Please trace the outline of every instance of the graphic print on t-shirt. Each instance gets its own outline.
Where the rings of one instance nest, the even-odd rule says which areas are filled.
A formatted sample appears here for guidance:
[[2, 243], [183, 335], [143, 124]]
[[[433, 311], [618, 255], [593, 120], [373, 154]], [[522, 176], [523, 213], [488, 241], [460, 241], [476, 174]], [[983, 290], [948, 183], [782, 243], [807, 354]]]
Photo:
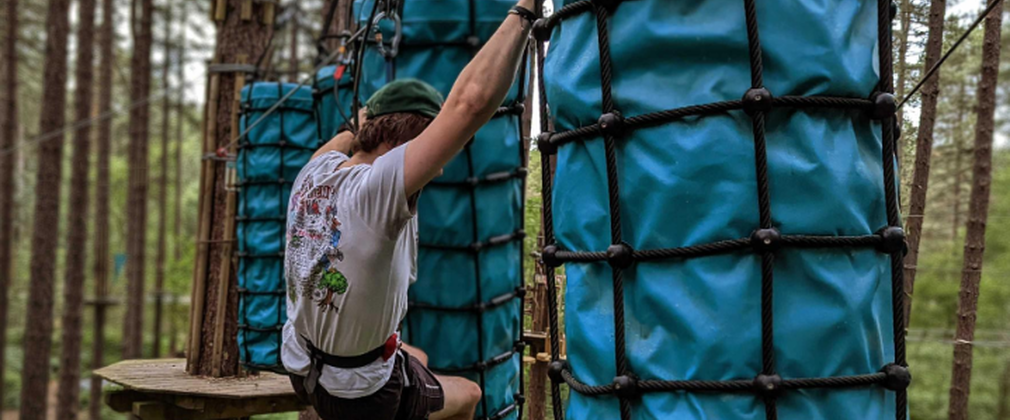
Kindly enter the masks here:
[[[309, 285], [303, 285], [303, 289], [311, 293], [312, 299], [322, 311], [339, 310], [337, 303], [337, 297], [346, 293], [348, 288], [348, 281], [345, 275], [337, 269], [337, 263], [344, 261], [344, 255], [339, 248], [341, 235], [340, 228], [341, 224], [333, 206], [326, 206], [325, 215], [330, 233], [328, 248], [321, 256], [309, 279]], [[313, 213], [320, 214], [315, 202], [313, 206]]]

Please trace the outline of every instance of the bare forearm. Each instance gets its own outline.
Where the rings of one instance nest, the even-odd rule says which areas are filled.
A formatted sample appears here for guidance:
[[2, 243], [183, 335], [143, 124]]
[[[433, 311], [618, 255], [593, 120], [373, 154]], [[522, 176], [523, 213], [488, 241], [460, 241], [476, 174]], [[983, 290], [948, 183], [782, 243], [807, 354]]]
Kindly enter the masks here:
[[340, 133], [316, 151], [312, 157], [313, 159], [329, 152], [334, 151], [345, 154], [349, 154], [352, 148], [354, 139], [354, 134], [348, 130]]
[[[527, 39], [531, 25], [516, 15], [510, 14], [506, 20], [459, 76], [446, 102], [446, 107], [461, 107], [464, 113], [470, 113], [469, 117], [478, 128], [486, 123], [494, 114], [501, 105], [513, 84]], [[519, 5], [531, 9], [533, 0], [522, 0]]]
[[[504, 22], [458, 77], [439, 115], [419, 137], [409, 144], [406, 152], [404, 169], [405, 189], [408, 197], [414, 194], [435, 177], [441, 170], [493, 116], [504, 100], [513, 84], [532, 25], [516, 14], [509, 14]], [[518, 5], [528, 9], [532, 8], [533, 0], [521, 0]]]

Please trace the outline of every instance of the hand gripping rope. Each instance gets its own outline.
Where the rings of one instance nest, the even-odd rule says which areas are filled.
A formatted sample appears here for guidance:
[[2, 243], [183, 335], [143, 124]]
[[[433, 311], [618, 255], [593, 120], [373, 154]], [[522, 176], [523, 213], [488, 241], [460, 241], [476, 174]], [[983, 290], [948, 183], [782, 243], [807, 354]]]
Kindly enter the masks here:
[[[463, 150], [470, 176], [462, 181], [432, 181], [429, 185], [434, 188], [458, 188], [468, 191], [473, 235], [472, 242], [467, 245], [451, 245], [421, 242], [418, 247], [446, 252], [468, 253], [473, 257], [476, 303], [461, 307], [447, 307], [416, 302], [409, 302], [410, 311], [405, 322], [413, 328], [415, 311], [474, 313], [476, 317], [477, 343], [485, 343], [484, 313], [519, 300], [519, 308], [524, 308], [526, 290], [521, 280], [512, 291], [486, 300], [481, 287], [482, 272], [480, 260], [481, 252], [491, 248], [519, 242], [519, 273], [523, 273], [523, 262], [525, 233], [522, 228], [485, 239], [479, 238], [477, 196], [478, 189], [486, 186], [519, 180], [523, 192], [526, 186], [526, 156], [524, 148], [519, 148], [520, 165], [512, 170], [480, 176], [476, 175], [471, 141]], [[469, 29], [467, 39], [446, 43], [412, 42], [402, 37], [401, 17], [403, 13], [403, 2], [398, 0], [376, 0], [364, 34], [360, 41], [354, 81], [355, 101], [360, 89], [365, 43], [372, 44], [384, 59], [387, 82], [396, 79], [395, 67], [400, 51], [449, 47], [468, 48], [475, 55], [482, 43], [477, 33], [477, 15], [476, 0], [469, 0]], [[481, 390], [486, 389], [486, 374], [491, 369], [524, 354], [526, 345], [521, 339], [522, 324], [521, 319], [514, 334], [515, 342], [512, 349], [499, 355], [486, 355], [482, 344], [478, 346], [478, 361], [470, 365], [448, 369], [434, 369], [440, 373], [453, 374], [476, 373]], [[519, 377], [519, 391], [514, 397], [514, 402], [502, 408], [490, 407], [487, 395], [483, 397], [480, 420], [501, 420], [516, 412], [520, 420], [525, 399], [523, 393], [525, 379], [520, 368]], [[528, 57], [524, 55], [518, 86], [518, 95], [513, 101], [497, 110], [493, 118], [518, 118], [523, 114], [528, 73]], [[369, 40], [370, 33], [383, 19], [392, 21], [396, 32], [390, 45], [384, 44], [381, 35]], [[525, 214], [524, 199], [519, 214]], [[361, 103], [355, 103], [355, 116]]]
[[[767, 420], [777, 419], [776, 398], [782, 392], [800, 389], [881, 386], [896, 393], [896, 420], [905, 420], [907, 413], [907, 388], [911, 380], [905, 357], [902, 263], [905, 247], [898, 210], [894, 166], [896, 101], [892, 93], [891, 23], [893, 7], [889, 0], [878, 0], [878, 25], [880, 82], [870, 98], [774, 96], [763, 85], [762, 51], [758, 31], [755, 0], [743, 0], [750, 56], [751, 86], [741, 99], [686, 107], [625, 118], [617, 108], [612, 95], [612, 64], [607, 20], [622, 0], [585, 0], [566, 5], [550, 17], [539, 19], [534, 26], [534, 35], [539, 42], [537, 54], [538, 67], [543, 75], [545, 44], [555, 26], [568, 17], [590, 12], [595, 13], [598, 31], [603, 111], [598, 123], [564, 132], [548, 132], [546, 105], [541, 110], [542, 135], [538, 139], [538, 148], [549, 156], [564, 144], [602, 136], [604, 140], [611, 222], [611, 246], [605, 251], [588, 252], [563, 250], [554, 243], [550, 159], [542, 158], [544, 218], [546, 245], [541, 253], [543, 262], [548, 268], [548, 299], [552, 361], [550, 365], [554, 417], [564, 419], [559, 385], [566, 382], [573, 391], [590, 396], [614, 395], [620, 400], [620, 419], [631, 420], [631, 401], [644, 393], [675, 392], [752, 393], [763, 400]], [[702, 117], [742, 111], [752, 118], [760, 227], [748, 238], [730, 239], [702, 245], [652, 250], [635, 250], [622, 239], [615, 143], [635, 130], [659, 125], [692, 117]], [[629, 368], [626, 354], [623, 270], [635, 263], [656, 260], [693, 258], [748, 250], [761, 255], [761, 371], [752, 379], [720, 381], [684, 380], [639, 380]], [[776, 371], [773, 335], [773, 267], [777, 250], [782, 248], [872, 248], [891, 256], [893, 326], [895, 361], [882, 367], [878, 372], [849, 376], [814, 378], [782, 378]], [[825, 236], [783, 235], [772, 225], [765, 133], [765, 116], [772, 109], [785, 107], [797, 109], [825, 108], [863, 111], [882, 124], [884, 189], [888, 225], [871, 236]], [[615, 333], [616, 379], [609, 385], [591, 386], [579, 381], [566, 363], [560, 359], [557, 299], [554, 269], [566, 262], [604, 262], [612, 267]], [[545, 85], [541, 77], [539, 87], [542, 100], [546, 101]]]

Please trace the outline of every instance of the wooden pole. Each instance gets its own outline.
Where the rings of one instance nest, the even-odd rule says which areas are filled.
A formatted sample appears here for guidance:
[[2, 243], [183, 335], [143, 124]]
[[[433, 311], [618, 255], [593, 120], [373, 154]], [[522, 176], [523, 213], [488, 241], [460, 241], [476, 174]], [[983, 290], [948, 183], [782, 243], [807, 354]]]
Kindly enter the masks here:
[[996, 0], [1000, 2], [988, 16], [985, 25], [981, 78], [978, 89], [978, 100], [972, 187], [965, 245], [954, 348], [954, 361], [950, 392], [949, 420], [968, 420], [969, 400], [973, 358], [973, 345], [980, 285], [985, 247], [985, 239], [992, 180], [992, 151], [994, 132], [994, 117], [996, 106], [996, 92], [999, 70], [1003, 0]]
[[194, 278], [191, 292], [190, 331], [188, 338], [187, 371], [191, 374], [196, 374], [200, 362], [201, 348], [201, 334], [203, 326], [207, 270], [210, 248], [210, 225], [213, 214], [214, 192], [214, 162], [208, 158], [215, 152], [214, 143], [214, 137], [211, 133], [216, 132], [216, 117], [212, 118], [210, 114], [210, 109], [216, 109], [219, 87], [220, 76], [216, 74], [209, 75], [208, 93], [204, 115], [206, 125], [203, 140], [203, 153], [204, 159], [201, 170], [199, 203], [200, 215], [198, 229], [196, 262], [194, 268]]
[[[214, 85], [206, 117], [207, 125], [205, 149], [211, 158], [205, 164], [203, 179], [201, 226], [201, 246], [196, 263], [194, 281], [194, 304], [187, 370], [195, 374], [215, 376], [233, 376], [239, 373], [237, 333], [238, 329], [238, 289], [233, 260], [236, 198], [232, 189], [233, 178], [225, 155], [234, 155], [238, 133], [238, 115], [239, 95], [248, 71], [226, 68], [212, 69]], [[215, 62], [224, 65], [234, 65], [242, 63], [259, 63], [266, 53], [273, 34], [273, 24], [263, 23], [271, 20], [270, 3], [247, 0], [220, 0], [214, 16], [219, 18]]]

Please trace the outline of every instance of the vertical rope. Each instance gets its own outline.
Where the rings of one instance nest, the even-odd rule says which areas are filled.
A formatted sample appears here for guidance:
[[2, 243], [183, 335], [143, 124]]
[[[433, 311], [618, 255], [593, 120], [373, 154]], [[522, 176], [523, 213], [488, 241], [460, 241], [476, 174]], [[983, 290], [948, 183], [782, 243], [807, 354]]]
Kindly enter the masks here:
[[[895, 154], [894, 115], [882, 120], [882, 156], [887, 219], [888, 226], [901, 227], [895, 176]], [[899, 251], [891, 254], [892, 300], [892, 308], [895, 364], [906, 367], [904, 291], [903, 270], [902, 264], [903, 252]], [[891, 2], [887, 0], [878, 0], [878, 32], [880, 75], [878, 92], [893, 93], [893, 65], [891, 33]], [[902, 389], [895, 392], [896, 410], [895, 419], [905, 420], [907, 413], [907, 390]]]
[[[762, 375], [773, 376], [777, 374], [776, 369], [774, 338], [774, 264], [775, 256], [771, 247], [763, 247], [761, 251], [761, 295], [760, 299], [761, 323], [761, 335]], [[760, 229], [765, 230], [773, 229], [770, 198], [766, 141], [766, 111], [757, 107], [750, 114], [752, 118], [752, 128], [754, 140], [756, 181]], [[752, 89], [763, 89], [763, 63], [755, 0], [744, 0], [745, 15], [749, 52], [749, 59]], [[777, 420], [777, 402], [773, 392], [769, 392], [764, 395], [765, 416], [767, 420]], [[770, 101], [770, 97], [757, 100]]]
[[[600, 61], [603, 114], [617, 113], [612, 93], [612, 82], [613, 74], [608, 25], [609, 12], [605, 7], [597, 3], [593, 3], [596, 16]], [[626, 351], [624, 296], [624, 281], [623, 268], [612, 265], [615, 344], [615, 362], [617, 376], [628, 376], [629, 372]], [[619, 182], [616, 153], [616, 140], [612, 134], [604, 134], [606, 169], [608, 181], [611, 239], [611, 245], [620, 245], [622, 241]], [[631, 420], [631, 404], [628, 398], [619, 395], [620, 415], [622, 420]]]
[[[552, 363], [560, 363], [560, 338], [556, 274], [556, 267], [548, 267], [546, 271], [550, 349]], [[545, 243], [552, 245], [555, 241], [553, 222], [553, 204], [552, 200], [553, 180], [551, 169], [551, 156], [543, 153], [541, 161], [542, 188], [541, 188], [543, 224]], [[540, 127], [542, 132], [549, 132], [549, 111], [545, 85], [543, 76], [546, 46], [546, 41], [538, 41], [536, 51], [538, 88], [540, 103]], [[562, 404], [560, 384], [552, 379], [551, 384], [552, 410], [555, 420], [565, 420], [564, 411]], [[539, 18], [543, 18], [543, 0], [536, 0], [536, 13]]]

